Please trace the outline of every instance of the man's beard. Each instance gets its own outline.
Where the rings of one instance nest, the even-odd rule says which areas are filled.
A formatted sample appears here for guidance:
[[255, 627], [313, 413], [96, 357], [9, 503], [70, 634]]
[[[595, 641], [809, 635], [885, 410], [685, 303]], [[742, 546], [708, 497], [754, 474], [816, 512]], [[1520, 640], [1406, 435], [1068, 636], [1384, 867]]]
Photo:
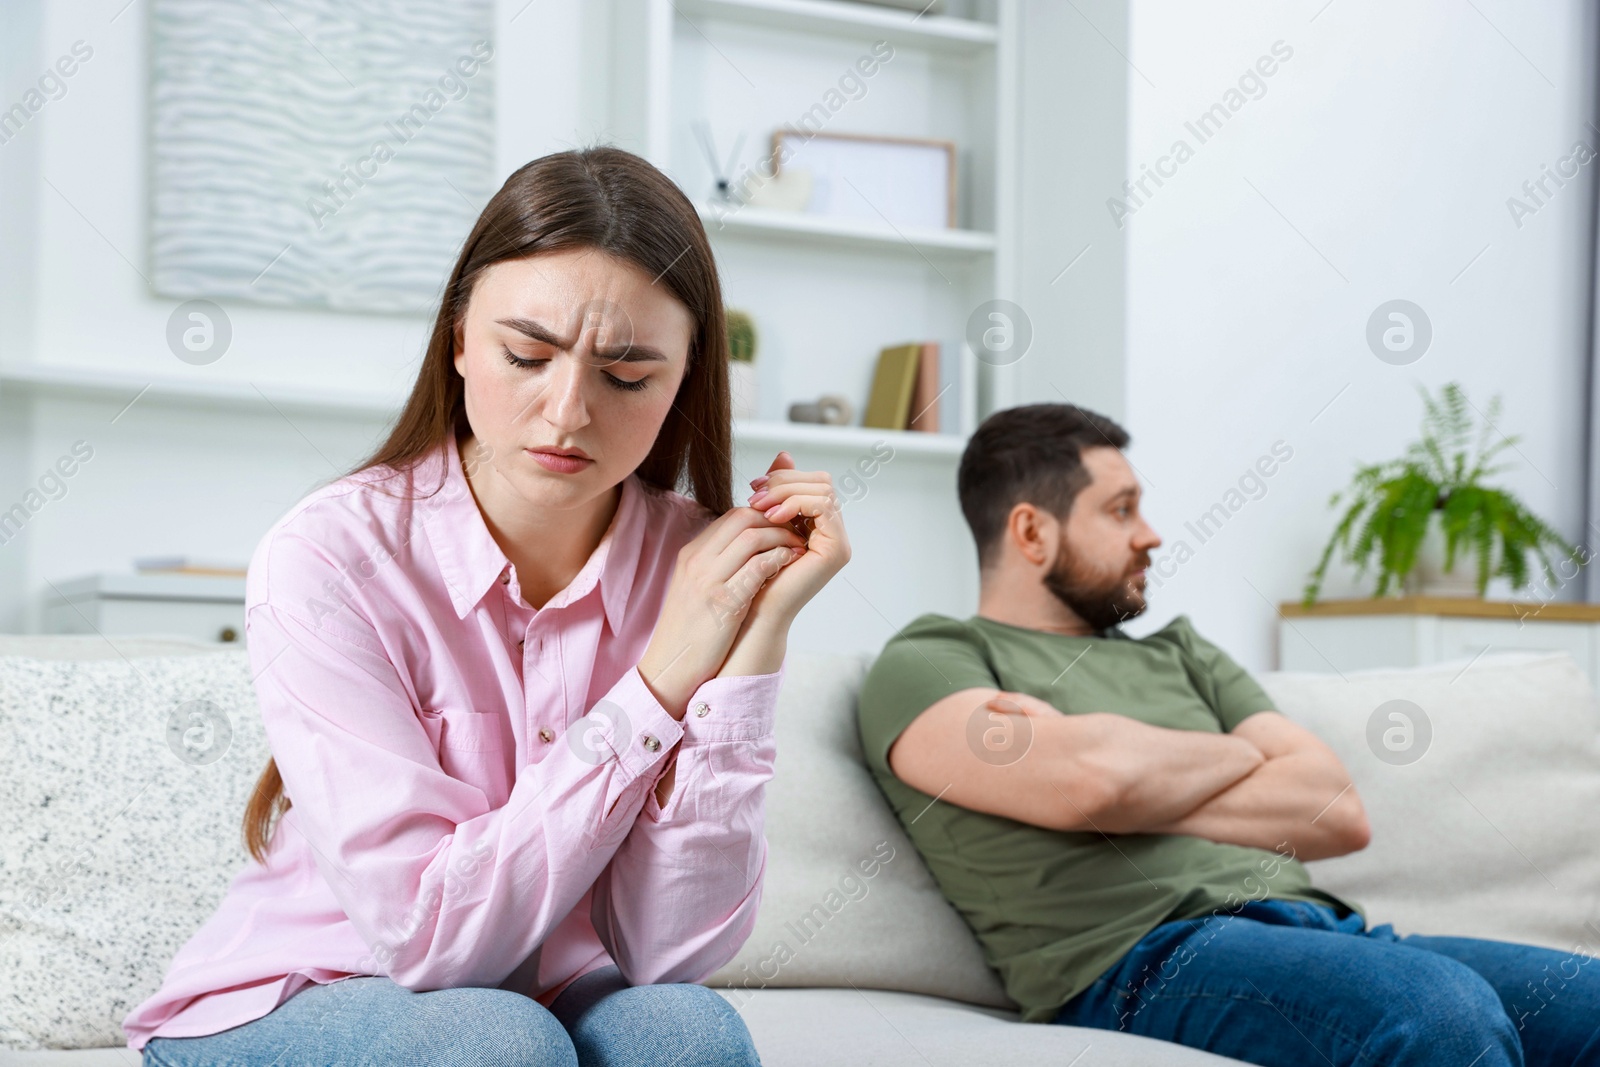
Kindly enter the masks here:
[[[1064, 545], [1054, 567], [1044, 578], [1044, 585], [1054, 596], [1098, 633], [1142, 614], [1146, 609], [1147, 603], [1142, 591], [1127, 572], [1109, 580], [1099, 577], [1075, 565], [1075, 557]], [[1138, 567], [1149, 567], [1149, 557], [1144, 555], [1138, 563]]]

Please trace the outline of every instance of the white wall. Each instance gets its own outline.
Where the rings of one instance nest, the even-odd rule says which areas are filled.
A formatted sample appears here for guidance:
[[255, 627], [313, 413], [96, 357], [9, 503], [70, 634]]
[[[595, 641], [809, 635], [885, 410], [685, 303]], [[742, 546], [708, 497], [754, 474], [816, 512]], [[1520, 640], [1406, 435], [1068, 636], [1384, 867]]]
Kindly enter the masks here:
[[[1151, 593], [1152, 609], [1133, 630], [1144, 633], [1183, 611], [1249, 668], [1271, 668], [1275, 655], [1275, 602], [1296, 599], [1334, 523], [1326, 498], [1347, 483], [1356, 464], [1395, 457], [1415, 435], [1422, 408], [1414, 385], [1461, 381], [1480, 408], [1496, 391], [1506, 395], [1502, 429], [1524, 436], [1503, 481], [1573, 542], [1583, 538], [1583, 398], [1594, 162], [1518, 228], [1505, 203], [1582, 140], [1594, 146], [1591, 61], [1596, 36], [1581, 0], [1386, 3], [1376, 0], [1188, 4], [1170, 0], [1133, 0], [1131, 13], [1129, 173], [1137, 177], [1183, 138], [1195, 153], [1128, 218], [1127, 420], [1152, 522], [1167, 541], [1158, 559], [1185, 539], [1196, 554]], [[1423, 358], [1407, 367], [1385, 364], [1366, 347], [1365, 324], [1377, 305], [1398, 297], [1416, 302], [1431, 318], [1435, 338]], [[1291, 459], [1203, 545], [1183, 526], [1215, 503], [1280, 438], [1294, 451]], [[1280, 39], [1292, 57], [1203, 145], [1186, 128]], [[1355, 595], [1359, 587], [1346, 577], [1329, 584], [1327, 595]], [[1118, 232], [1106, 212], [1103, 233]]]
[[1016, 365], [1017, 403], [1070, 401], [1121, 420], [1126, 413], [1125, 347], [1128, 232], [1107, 225], [1103, 199], [1124, 180], [1129, 126], [1127, 72], [1129, 17], [1127, 0], [1028, 0], [1023, 5], [1019, 259], [1015, 300], [1027, 312], [1033, 331], [1033, 349]]
[[8, 153], [26, 141], [39, 157], [29, 186], [38, 215], [31, 267], [36, 286], [30, 351], [7, 351], [4, 358], [95, 367], [165, 376], [188, 375], [269, 386], [314, 383], [333, 389], [402, 393], [427, 325], [422, 317], [323, 313], [228, 303], [234, 337], [221, 361], [193, 369], [176, 358], [166, 344], [167, 319], [179, 300], [152, 295], [144, 276], [150, 275], [145, 232], [149, 189], [146, 174], [148, 48], [146, 7], [111, 0], [86, 4], [42, 4], [33, 57], [6, 73], [6, 104], [78, 40], [93, 53], [67, 81], [68, 91], [36, 113], [18, 138], [0, 148]]

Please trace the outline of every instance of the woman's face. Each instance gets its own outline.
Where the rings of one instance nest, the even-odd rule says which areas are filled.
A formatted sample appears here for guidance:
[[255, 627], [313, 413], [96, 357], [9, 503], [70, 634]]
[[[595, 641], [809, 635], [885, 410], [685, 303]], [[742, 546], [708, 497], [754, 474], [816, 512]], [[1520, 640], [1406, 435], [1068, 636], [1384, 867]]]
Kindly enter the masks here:
[[[534, 506], [564, 508], [579, 506], [620, 483], [649, 453], [685, 373], [695, 323], [688, 309], [639, 267], [598, 250], [578, 248], [500, 262], [485, 270], [472, 292], [463, 324], [457, 328], [455, 368], [464, 378], [465, 408], [477, 448], [463, 459], [489, 478], [494, 492], [510, 491]], [[577, 458], [563, 458], [542, 450], [577, 453]]]

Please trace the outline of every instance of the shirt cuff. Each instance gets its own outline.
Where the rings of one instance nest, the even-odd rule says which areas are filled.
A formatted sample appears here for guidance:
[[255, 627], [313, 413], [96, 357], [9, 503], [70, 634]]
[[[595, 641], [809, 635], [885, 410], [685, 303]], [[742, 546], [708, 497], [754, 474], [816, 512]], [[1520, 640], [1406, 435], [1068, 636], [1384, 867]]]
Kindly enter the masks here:
[[759, 675], [718, 677], [707, 680], [691, 695], [682, 725], [683, 744], [687, 746], [700, 743], [754, 740], [771, 736], [775, 724], [777, 698], [785, 667], [781, 666], [777, 672]]
[[661, 766], [670, 755], [673, 747], [685, 735], [684, 727], [665, 710], [634, 667], [625, 673], [604, 699], [588, 712], [603, 726], [605, 742], [611, 747], [623, 769], [633, 778], [658, 776]]

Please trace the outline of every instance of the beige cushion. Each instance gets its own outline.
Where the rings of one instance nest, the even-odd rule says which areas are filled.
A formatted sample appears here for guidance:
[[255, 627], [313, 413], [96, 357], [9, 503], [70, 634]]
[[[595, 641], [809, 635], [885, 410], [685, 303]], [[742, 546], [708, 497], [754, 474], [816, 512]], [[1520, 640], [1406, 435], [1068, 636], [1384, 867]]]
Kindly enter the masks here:
[[0, 1067], [138, 1067], [142, 1062], [141, 1054], [123, 1045], [118, 1047], [20, 1052], [0, 1050]]
[[[1373, 826], [1372, 843], [1361, 852], [1308, 864], [1315, 884], [1363, 904], [1371, 924], [1391, 922], [1399, 933], [1472, 936], [1519, 941], [1566, 950], [1585, 943], [1590, 953], [1600, 952], [1600, 925], [1594, 925], [1600, 858], [1592, 817], [1600, 808], [1600, 707], [1586, 677], [1567, 654], [1490, 653], [1476, 659], [1407, 670], [1373, 670], [1345, 674], [1269, 673], [1258, 678], [1282, 711], [1324, 739], [1347, 766]], [[1403, 747], [1405, 722], [1387, 717], [1402, 705], [1383, 709], [1373, 745], [1368, 740], [1369, 723], [1384, 704], [1408, 700], [1426, 715], [1432, 735], [1421, 758], [1402, 764], [1379, 759], [1383, 730], [1395, 730], [1389, 744]], [[1413, 728], [1410, 754], [1422, 749], [1422, 730]]]
[[766, 827], [769, 850], [763, 895], [755, 930], [733, 961], [706, 981], [711, 986], [850, 987], [892, 989], [1014, 1009], [966, 923], [945, 899], [864, 765], [856, 724], [855, 700], [870, 657], [790, 653], [777, 711], [775, 776], [768, 789]]
[[765, 1067], [967, 1067], [994, 1064], [1065, 1067], [1236, 1067], [1241, 1061], [1123, 1032], [1018, 1022], [1012, 1013], [907, 993], [846, 988], [838, 989], [765, 989], [746, 995], [740, 991], [718, 991], [738, 1006]]

